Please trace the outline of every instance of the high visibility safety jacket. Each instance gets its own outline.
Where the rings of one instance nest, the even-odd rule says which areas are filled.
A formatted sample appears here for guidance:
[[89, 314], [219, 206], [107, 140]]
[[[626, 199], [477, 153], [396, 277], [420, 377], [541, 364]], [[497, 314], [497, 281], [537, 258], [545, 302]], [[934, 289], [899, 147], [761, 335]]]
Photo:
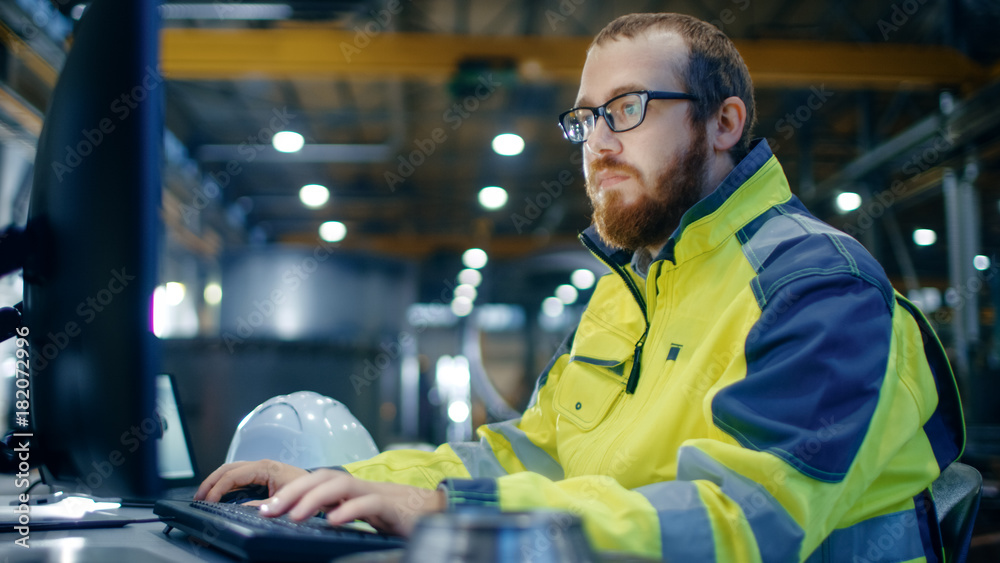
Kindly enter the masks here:
[[487, 510], [562, 509], [579, 514], [594, 547], [681, 562], [712, 561], [850, 562], [869, 561], [938, 561], [940, 541], [929, 485], [964, 449], [964, 427], [956, 386], [941, 346], [919, 311], [894, 291], [879, 264], [856, 240], [814, 218], [791, 193], [783, 171], [766, 142], [761, 140], [715, 191], [690, 209], [644, 278], [633, 271], [628, 253], [611, 251], [587, 231], [580, 238], [612, 271], [601, 278], [578, 326], [540, 378], [529, 406], [519, 419], [479, 427], [480, 442], [444, 444], [434, 452], [392, 451], [345, 467], [356, 477], [446, 490], [451, 510], [474, 506]]

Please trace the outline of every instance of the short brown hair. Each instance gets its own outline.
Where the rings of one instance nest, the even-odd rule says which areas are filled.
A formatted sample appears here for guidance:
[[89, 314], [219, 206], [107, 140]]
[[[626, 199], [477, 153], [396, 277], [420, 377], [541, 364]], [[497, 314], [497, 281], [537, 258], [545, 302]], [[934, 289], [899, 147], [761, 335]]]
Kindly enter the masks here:
[[589, 49], [620, 38], [634, 38], [651, 30], [674, 31], [685, 41], [689, 50], [688, 66], [679, 73], [688, 93], [698, 96], [698, 100], [692, 103], [693, 109], [690, 115], [693, 123], [702, 124], [721, 107], [723, 100], [731, 96], [736, 96], [743, 100], [747, 110], [746, 120], [741, 138], [730, 150], [734, 163], [738, 163], [749, 151], [751, 132], [756, 120], [753, 87], [749, 72], [741, 56], [730, 39], [715, 26], [691, 16], [674, 13], [642, 13], [622, 16], [609, 23], [594, 39]]

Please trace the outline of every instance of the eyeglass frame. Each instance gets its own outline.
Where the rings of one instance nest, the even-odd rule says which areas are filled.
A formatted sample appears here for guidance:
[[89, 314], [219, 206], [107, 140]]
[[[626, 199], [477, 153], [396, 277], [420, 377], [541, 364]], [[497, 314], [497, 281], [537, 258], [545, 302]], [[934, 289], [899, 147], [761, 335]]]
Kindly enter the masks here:
[[[564, 124], [564, 118], [569, 114], [584, 109], [590, 110], [595, 116], [595, 129], [598, 117], [602, 117], [611, 131], [619, 133], [635, 129], [644, 121], [649, 100], [683, 100], [698, 101], [698, 97], [688, 93], [665, 91], [642, 90], [623, 93], [612, 98], [602, 105], [597, 107], [581, 106], [572, 108], [560, 114], [558, 124], [565, 138], [572, 143], [577, 144], [584, 143], [589, 139], [589, 135], [584, 139], [577, 141], [570, 139], [567, 129]], [[623, 97], [636, 94], [641, 95], [643, 102], [640, 117], [637, 123], [624, 129], [616, 129], [607, 116], [606, 108], [615, 101]]]

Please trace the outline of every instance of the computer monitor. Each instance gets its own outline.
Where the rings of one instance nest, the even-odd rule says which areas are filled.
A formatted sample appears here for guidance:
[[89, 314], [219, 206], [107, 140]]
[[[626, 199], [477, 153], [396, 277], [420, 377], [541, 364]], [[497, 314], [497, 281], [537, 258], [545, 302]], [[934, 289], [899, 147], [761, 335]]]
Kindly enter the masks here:
[[157, 341], [151, 331], [152, 297], [157, 278], [164, 81], [158, 70], [159, 16], [156, 0], [95, 0], [90, 4], [73, 35], [72, 44], [47, 111], [37, 149], [26, 236], [29, 244], [24, 266], [24, 325], [29, 330], [31, 462], [41, 461], [43, 480], [57, 489], [101, 496], [143, 498], [156, 496], [161, 485], [156, 470], [156, 438], [161, 429], [155, 410], [155, 377], [159, 367]]

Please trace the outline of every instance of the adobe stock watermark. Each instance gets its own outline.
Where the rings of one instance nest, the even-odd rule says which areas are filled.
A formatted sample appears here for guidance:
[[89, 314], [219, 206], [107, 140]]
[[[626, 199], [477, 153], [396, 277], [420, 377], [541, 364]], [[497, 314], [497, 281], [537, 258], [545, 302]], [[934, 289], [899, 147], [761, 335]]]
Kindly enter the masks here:
[[[555, 180], [542, 181], [540, 185], [542, 189], [537, 191], [533, 196], [524, 197], [525, 205], [521, 213], [512, 213], [510, 218], [518, 234], [522, 234], [526, 228], [530, 227], [550, 207], [563, 195], [565, 189], [572, 185], [576, 179], [576, 175], [569, 169], [564, 169], [559, 172]], [[574, 152], [570, 158], [571, 163], [580, 166], [583, 161], [582, 153]]]
[[888, 41], [891, 34], [894, 33], [907, 24], [914, 15], [926, 4], [928, 0], [905, 0], [892, 4], [888, 19], [879, 19], [877, 24], [884, 41]]
[[712, 360], [708, 368], [683, 386], [683, 392], [688, 402], [698, 402], [704, 400], [711, 388], [717, 384], [719, 379], [732, 364], [735, 359], [742, 358], [746, 353], [746, 348], [755, 345], [769, 329], [773, 328], [783, 314], [789, 311], [802, 296], [786, 286], [769, 299], [760, 316], [751, 328], [744, 343], [737, 341], [726, 347], [724, 352], [713, 355]]
[[439, 493], [436, 486], [449, 476], [438, 470], [425, 467], [418, 466], [414, 468], [421, 474], [426, 487], [415, 486], [410, 488], [404, 504], [396, 503], [394, 507], [398, 521], [407, 523], [411, 530], [419, 517], [426, 513], [425, 507], [428, 501], [435, 498]]
[[[817, 87], [813, 85], [810, 89], [810, 93], [805, 102], [800, 105], [794, 110], [785, 114], [783, 118], [777, 120], [775, 124], [775, 132], [782, 134], [782, 140], [786, 141], [792, 138], [799, 129], [815, 115], [836, 93], [826, 90], [824, 83]], [[777, 152], [781, 145], [775, 138], [769, 138], [768, 142], [773, 152]]]
[[[764, 482], [758, 482], [759, 487], [743, 497], [735, 499], [746, 519], [751, 519], [759, 513], [772, 511], [774, 507], [778, 493], [785, 488], [788, 477], [788, 470], [783, 467], [779, 467], [769, 474]], [[820, 428], [812, 432], [812, 436], [804, 440], [799, 440], [791, 455], [800, 462], [807, 463], [822, 451], [826, 444], [846, 430], [845, 426], [837, 422], [832, 418], [819, 418]]]
[[[351, 28], [356, 32], [353, 40], [349, 43], [345, 41], [340, 42], [339, 47], [346, 62], [351, 63], [354, 56], [358, 55], [376, 39], [386, 31], [394, 18], [404, 10], [401, 0], [388, 0], [382, 9], [370, 9], [368, 13], [371, 19], [363, 25], [356, 25]], [[413, 0], [407, 0], [408, 4]]]
[[[394, 341], [381, 343], [379, 347], [381, 351], [372, 359], [365, 360], [360, 374], [352, 373], [349, 378], [356, 395], [360, 396], [363, 390], [369, 387], [381, 377], [393, 362], [401, 356], [404, 349], [412, 343], [415, 336], [424, 332], [429, 325], [430, 320], [425, 317], [425, 313], [421, 310], [413, 317], [408, 320], [413, 331], [401, 331]], [[432, 300], [431, 305], [443, 305], [451, 302], [457, 284], [452, 280], [446, 278], [443, 282], [444, 288], [437, 299]]]
[[311, 254], [303, 259], [297, 264], [283, 271], [280, 279], [283, 286], [272, 290], [263, 300], [254, 300], [253, 310], [244, 316], [237, 316], [235, 333], [228, 330], [222, 333], [221, 337], [230, 354], [234, 353], [237, 346], [241, 345], [272, 317], [289, 296], [295, 292], [318, 270], [320, 263], [325, 262], [333, 254], [334, 246], [321, 240]]
[[220, 187], [213, 181], [206, 181], [202, 187], [193, 190], [191, 203], [187, 204], [182, 202], [178, 203], [183, 221], [189, 226], [195, 225], [200, 215], [200, 212], [207, 208], [212, 201], [221, 195]]
[[556, 10], [548, 9], [545, 12], [545, 16], [550, 29], [554, 31], [571, 16], [575, 13], [578, 8], [587, 2], [587, 0], [561, 0]]
[[[885, 215], [887, 211], [905, 194], [907, 187], [904, 181], [898, 179], [893, 181], [888, 189], [879, 192], [859, 209], [855, 211], [853, 220], [843, 227], [844, 232], [856, 238], [873, 227], [876, 221]], [[914, 154], [900, 167], [900, 171], [911, 177], [926, 171], [941, 161], [955, 146], [954, 140], [945, 133], [941, 133], [932, 144], [926, 147], [921, 151]]]
[[298, 116], [289, 111], [287, 105], [280, 108], [272, 108], [270, 120], [255, 133], [247, 136], [237, 147], [237, 151], [241, 158], [227, 161], [222, 170], [209, 172], [202, 187], [194, 189], [190, 203], [178, 202], [181, 217], [188, 226], [196, 225], [200, 212], [209, 206], [211, 201], [218, 197], [223, 189], [229, 186], [233, 180], [244, 172], [244, 165], [253, 162], [261, 152], [271, 146], [271, 142], [275, 134], [288, 128], [288, 125]]
[[1000, 263], [995, 263], [985, 270], [977, 271], [975, 276], [968, 278], [962, 286], [955, 288], [950, 288], [946, 291], [945, 299], [948, 309], [942, 308], [935, 311], [932, 316], [933, 320], [940, 325], [952, 322], [952, 315], [956, 312], [963, 310], [967, 305], [972, 296], [977, 295], [995, 279], [1000, 271]]
[[[395, 192], [397, 186], [407, 179], [434, 154], [438, 147], [448, 139], [448, 135], [443, 127], [436, 127], [427, 137], [414, 139], [413, 144], [415, 149], [408, 153], [398, 155], [396, 159], [397, 165], [395, 171], [386, 171], [383, 176], [390, 191]], [[480, 108], [481, 104], [490, 98], [503, 84], [494, 80], [493, 73], [486, 73], [479, 76], [478, 83], [472, 93], [455, 102], [442, 113], [442, 120], [454, 131], [460, 128], [469, 117]]]
[[237, 151], [242, 160], [232, 159], [226, 163], [223, 171], [210, 173], [209, 177], [216, 182], [219, 188], [225, 189], [233, 178], [241, 174], [243, 170], [241, 165], [253, 162], [260, 152], [271, 146], [272, 140], [275, 134], [285, 129], [297, 116], [289, 111], [287, 105], [280, 108], [272, 108], [270, 118], [266, 126], [262, 126], [255, 134], [248, 135], [237, 147]]
[[127, 456], [135, 453], [148, 439], [161, 437], [163, 430], [163, 422], [157, 414], [144, 418], [138, 425], [134, 425], [122, 432], [119, 437], [119, 442], [123, 449], [110, 450], [105, 459], [91, 462], [92, 471], [82, 477], [78, 477], [76, 481], [79, 491], [89, 495], [102, 486], [105, 481], [113, 475], [114, 471], [125, 463]]
[[118, 126], [129, 118], [150, 95], [155, 89], [160, 88], [165, 80], [159, 69], [147, 66], [140, 83], [120, 95], [110, 102], [108, 109], [110, 115], [102, 118], [95, 124], [94, 128], [81, 130], [80, 139], [75, 145], [64, 147], [65, 153], [61, 160], [55, 160], [50, 164], [58, 182], [66, 175], [70, 174], [110, 136], [114, 133]]
[[35, 354], [32, 360], [34, 373], [40, 372], [68, 346], [72, 339], [80, 336], [85, 326], [91, 324], [114, 300], [121, 293], [135, 280], [136, 276], [128, 273], [125, 267], [111, 270], [107, 284], [93, 295], [87, 297], [77, 305], [75, 311], [79, 319], [66, 321], [61, 330], [48, 333], [41, 342], [32, 344]]
[[[77, 4], [76, 0], [51, 0], [48, 2], [36, 2], [28, 20], [22, 21], [18, 29], [19, 35], [26, 40], [31, 41], [45, 28], [52, 24], [57, 18], [63, 18], [56, 6], [63, 7], [72, 4]], [[15, 41], [11, 46], [15, 55], [19, 55], [23, 45]], [[25, 7], [21, 4], [22, 9]]]
[[[726, 26], [734, 23], [737, 19], [737, 13], [731, 8], [724, 8], [719, 13], [719, 17], [716, 19], [710, 20], [709, 23], [715, 26], [721, 31], [726, 32]], [[751, 0], [730, 0], [741, 13], [746, 11], [751, 5]]]

